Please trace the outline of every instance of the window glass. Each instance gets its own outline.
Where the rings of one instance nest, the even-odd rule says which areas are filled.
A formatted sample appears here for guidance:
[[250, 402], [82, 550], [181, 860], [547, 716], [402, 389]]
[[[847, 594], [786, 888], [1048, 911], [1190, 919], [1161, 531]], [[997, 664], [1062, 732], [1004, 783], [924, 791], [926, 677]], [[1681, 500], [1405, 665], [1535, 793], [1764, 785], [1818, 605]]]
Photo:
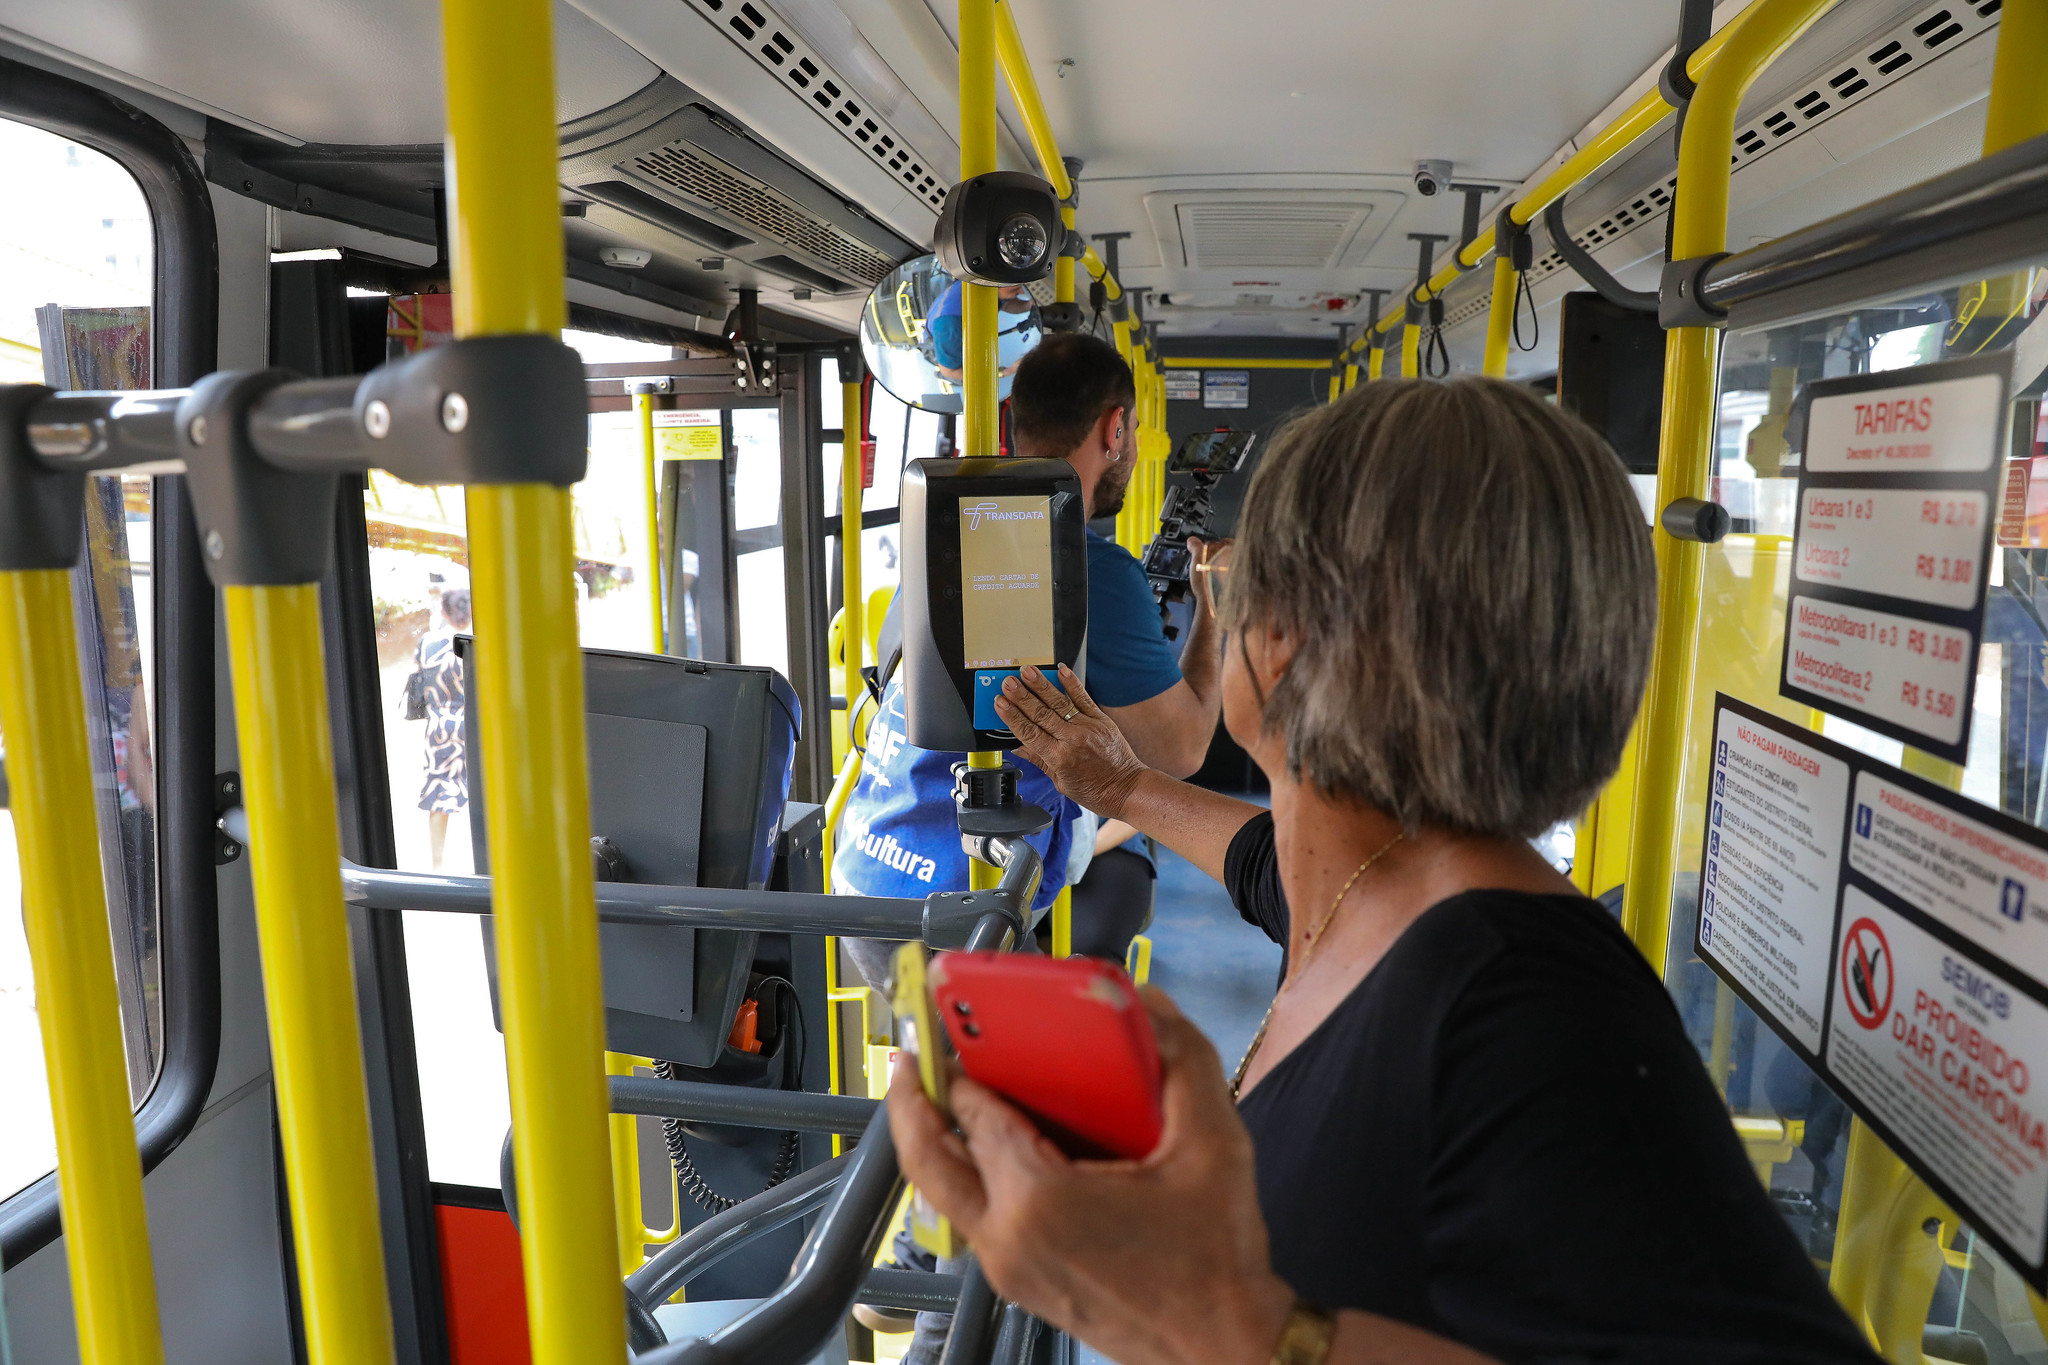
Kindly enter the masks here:
[[788, 676], [788, 654], [781, 514], [780, 412], [778, 408], [738, 408], [730, 412], [732, 512], [736, 569], [738, 663], [771, 667]]
[[[2024, 271], [2014, 277], [1725, 339], [1714, 498], [1730, 509], [1734, 532], [1707, 552], [1688, 777], [1682, 789], [1680, 851], [1674, 887], [1669, 984], [1682, 1016], [1773, 1198], [1824, 1274], [1835, 1257], [1851, 1119], [1848, 1109], [1693, 953], [1705, 808], [1700, 786], [1715, 692], [1727, 692], [1892, 764], [1906, 760], [1905, 746], [1850, 722], [1794, 705], [1777, 697], [1798, 469], [1784, 436], [1798, 390], [1815, 379], [1890, 370], [2009, 347], [2023, 325], [2042, 310], [2048, 274]], [[2048, 571], [2048, 486], [2030, 495], [2023, 543], [1993, 553], [1971, 742], [1960, 786], [1964, 795], [2039, 825], [2048, 825], [2042, 777], [2048, 758], [2048, 647], [2037, 574]], [[1954, 1218], [1927, 1228], [1945, 1253], [1928, 1308], [1929, 1352], [1991, 1360], [2038, 1360], [2043, 1341], [2017, 1274]], [[2048, 430], [2041, 425], [2038, 399], [2018, 403], [2008, 459], [2048, 475]], [[1902, 1271], [1887, 1270], [1883, 1293], [1909, 1293]], [[1892, 1264], [1901, 1268], [1922, 1252], [1901, 1249]]]
[[[462, 489], [420, 487], [373, 473], [365, 493], [398, 866], [402, 869], [470, 875], [474, 870], [470, 769], [461, 727], [466, 680], [446, 641], [471, 630], [467, 539]], [[499, 1145], [510, 1120], [502, 1035], [494, 1024], [481, 928], [474, 916], [407, 911], [404, 918], [430, 1177], [438, 1182], [496, 1187]], [[588, 474], [571, 492], [580, 639], [585, 646], [646, 651], [654, 642], [647, 522], [649, 493], [638, 415], [628, 411], [591, 414]], [[734, 413], [739, 459], [705, 467], [730, 469], [736, 517], [743, 506], [756, 546], [751, 559], [770, 565], [750, 600], [746, 557], [740, 576], [742, 611], [762, 611], [773, 629], [744, 630], [742, 650], [776, 651], [773, 658], [745, 658], [782, 667], [779, 431], [777, 411]], [[668, 348], [569, 331], [564, 336], [590, 363], [668, 359]], [[673, 652], [691, 652], [694, 618], [686, 613], [683, 637], [667, 641]], [[408, 682], [420, 674], [419, 706], [408, 708]]]
[[[129, 174], [101, 153], [18, 123], [0, 121], [0, 179], [10, 190], [0, 201], [0, 382], [45, 382], [61, 388], [128, 389], [150, 383], [151, 224], [146, 201]], [[80, 641], [80, 662], [131, 1101], [139, 1106], [154, 1083], [162, 1056], [162, 1016], [154, 823], [156, 804], [151, 726], [154, 704], [151, 484], [148, 479], [104, 476], [90, 482], [86, 507], [86, 557], [72, 578]], [[21, 1189], [54, 1168], [55, 1147], [32, 973], [21, 914], [19, 865], [11, 812], [0, 807], [0, 1116], [0, 1198]]]

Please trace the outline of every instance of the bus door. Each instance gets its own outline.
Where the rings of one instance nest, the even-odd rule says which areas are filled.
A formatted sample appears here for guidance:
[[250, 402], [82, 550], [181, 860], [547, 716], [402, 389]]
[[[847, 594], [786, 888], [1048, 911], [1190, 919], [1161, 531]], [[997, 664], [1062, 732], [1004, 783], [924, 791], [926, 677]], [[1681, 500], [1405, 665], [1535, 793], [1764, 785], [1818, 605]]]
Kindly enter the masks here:
[[[730, 358], [628, 361], [589, 365], [591, 478], [615, 482], [608, 498], [616, 505], [644, 507], [652, 493], [660, 552], [659, 611], [649, 615], [645, 588], [621, 595], [620, 607], [647, 621], [636, 629], [651, 652], [774, 668], [791, 682], [808, 718], [828, 714], [829, 694], [823, 669], [825, 562], [813, 529], [822, 515], [815, 375], [806, 357], [789, 356], [751, 384]], [[808, 724], [791, 789], [798, 800], [823, 790], [829, 751], [812, 752]], [[648, 475], [646, 415], [636, 408], [636, 388], [652, 403], [653, 474]]]

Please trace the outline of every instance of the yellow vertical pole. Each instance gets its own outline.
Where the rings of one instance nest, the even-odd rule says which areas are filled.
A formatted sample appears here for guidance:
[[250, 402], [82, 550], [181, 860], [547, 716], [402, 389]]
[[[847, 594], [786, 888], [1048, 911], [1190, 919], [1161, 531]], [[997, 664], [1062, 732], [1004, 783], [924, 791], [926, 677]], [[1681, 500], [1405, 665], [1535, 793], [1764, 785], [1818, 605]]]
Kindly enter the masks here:
[[[1076, 301], [1076, 277], [1075, 258], [1062, 254], [1054, 259], [1054, 275], [1055, 303], [1072, 303]], [[1061, 211], [1062, 222], [1069, 239], [1074, 235], [1076, 224], [1076, 209], [1062, 204]]]
[[645, 485], [647, 497], [646, 530], [649, 553], [648, 578], [650, 601], [651, 653], [665, 653], [665, 616], [662, 590], [662, 562], [659, 522], [660, 474], [654, 427], [654, 400], [652, 392], [639, 392], [634, 395], [635, 407], [639, 418], [645, 469]]
[[[1640, 727], [1638, 776], [1623, 926], [1660, 976], [1666, 967], [1679, 809], [1691, 712], [1704, 565], [1702, 544], [1674, 539], [1652, 521], [1659, 573], [1658, 613], [1651, 669]], [[1741, 99], [1758, 74], [1833, 4], [1834, 0], [1761, 0], [1740, 15], [1690, 102], [1681, 150], [1671, 255], [1673, 260], [1693, 260], [1725, 249], [1734, 119]], [[1668, 331], [1657, 498], [1660, 509], [1681, 497], [1706, 497], [1715, 429], [1720, 331], [1709, 327], [1681, 327]]]
[[309, 1359], [313, 1365], [389, 1365], [394, 1349], [378, 1214], [378, 1199], [347, 917], [340, 884], [340, 847], [318, 584], [225, 587], [223, 594], [271, 1051]]
[[[645, 1223], [639, 1167], [637, 1119], [634, 1115], [613, 1113], [608, 1119], [615, 1222], [621, 1278], [638, 1269], [645, 1259]], [[634, 1074], [634, 1057], [608, 1051], [604, 1054], [606, 1076], [630, 1076]]]
[[1339, 393], [1347, 392], [1356, 387], [1359, 381], [1359, 366], [1355, 363], [1346, 363], [1343, 368], [1341, 385], [1339, 389]]
[[1983, 151], [1986, 156], [2048, 131], [2048, 80], [2042, 79], [2042, 62], [2048, 62], [2048, 0], [2006, 0], [2000, 15], [2000, 26], [1989, 98]]
[[23, 914], [54, 1123], [60, 1200], [81, 1365], [159, 1365], [163, 1358], [139, 1155], [132, 1113], [100, 852], [69, 573], [61, 568], [0, 571], [0, 736], [4, 736], [21, 875]]
[[1402, 327], [1401, 344], [1401, 358], [1402, 376], [1408, 378], [1417, 377], [1421, 372], [1420, 361], [1422, 329], [1419, 323], [1407, 323]]
[[1382, 345], [1376, 344], [1369, 346], [1367, 354], [1367, 381], [1376, 381], [1383, 377], [1385, 349]]
[[[861, 675], [866, 639], [864, 616], [862, 511], [864, 496], [861, 446], [865, 431], [863, 383], [857, 378], [842, 384], [842, 457], [841, 480], [842, 524], [842, 686], [847, 706], [846, 720], [849, 756], [858, 751], [860, 737], [855, 731], [855, 715], [865, 690]], [[858, 361], [842, 361], [855, 366]]]
[[[861, 512], [863, 497], [860, 444], [865, 433], [863, 384], [857, 379], [842, 384], [842, 466], [841, 470], [843, 611], [841, 635], [843, 654], [842, 688], [847, 699], [847, 754], [827, 803], [823, 855], [828, 886], [834, 854], [836, 823], [860, 771], [861, 759], [855, 722], [859, 701], [865, 691], [860, 674], [866, 642], [862, 549]], [[827, 1041], [831, 1064], [830, 1093], [840, 1094], [844, 1052], [839, 1010], [844, 998], [840, 988], [837, 937], [826, 937]], [[837, 1156], [841, 1139], [834, 1137], [834, 1152]]]
[[[996, 6], [993, 0], [959, 0], [958, 15], [962, 180], [996, 170]], [[964, 453], [971, 458], [998, 454], [998, 389], [996, 355], [996, 303], [993, 289], [969, 284], [963, 289], [965, 423]], [[970, 886], [975, 889], [992, 889], [1000, 877], [999, 869], [978, 859], [969, 859]], [[972, 768], [1000, 767], [1003, 755], [995, 751], [976, 751], [967, 756]]]
[[1493, 291], [1490, 303], [1482, 370], [1485, 375], [1498, 378], [1506, 376], [1516, 300], [1518, 277], [1510, 259], [1504, 255], [1496, 255], [1493, 266]]
[[[998, 170], [996, 127], [996, 6], [992, 0], [960, 0], [958, 12], [961, 135], [960, 178], [964, 180]], [[967, 282], [963, 287], [963, 453], [971, 458], [996, 456], [999, 448], [999, 390], [997, 356], [997, 300], [994, 288]]]
[[[521, 1243], [534, 1365], [619, 1361], [625, 1350], [610, 1173], [602, 992], [591, 861], [583, 670], [577, 638], [570, 491], [549, 484], [476, 485], [468, 489], [483, 787], [493, 859], [495, 930], [522, 1223]], [[455, 327], [459, 336], [531, 333], [558, 335], [566, 316], [552, 49], [553, 11], [547, 0], [442, 0]]]
[[1072, 955], [1072, 887], [1062, 887], [1050, 910], [1051, 933], [1050, 955], [1055, 958], [1064, 958]]

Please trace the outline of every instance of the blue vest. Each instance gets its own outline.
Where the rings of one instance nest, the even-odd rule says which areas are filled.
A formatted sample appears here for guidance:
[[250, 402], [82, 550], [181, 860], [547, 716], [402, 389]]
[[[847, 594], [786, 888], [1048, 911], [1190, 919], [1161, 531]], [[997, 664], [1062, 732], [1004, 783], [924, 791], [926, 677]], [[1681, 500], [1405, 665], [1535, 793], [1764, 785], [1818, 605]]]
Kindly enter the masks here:
[[[918, 748], [907, 743], [901, 678], [888, 684], [869, 730], [860, 776], [841, 821], [832, 873], [834, 889], [843, 894], [921, 898], [933, 892], [969, 890], [968, 857], [961, 846], [954, 802], [952, 765], [965, 755]], [[1010, 760], [1020, 770], [1019, 795], [1056, 816], [1054, 826], [1028, 839], [1044, 860], [1045, 872], [1033, 910], [1048, 908], [1065, 884], [1068, 855], [1078, 805], [1061, 795], [1048, 777], [1028, 762], [1013, 755]]]

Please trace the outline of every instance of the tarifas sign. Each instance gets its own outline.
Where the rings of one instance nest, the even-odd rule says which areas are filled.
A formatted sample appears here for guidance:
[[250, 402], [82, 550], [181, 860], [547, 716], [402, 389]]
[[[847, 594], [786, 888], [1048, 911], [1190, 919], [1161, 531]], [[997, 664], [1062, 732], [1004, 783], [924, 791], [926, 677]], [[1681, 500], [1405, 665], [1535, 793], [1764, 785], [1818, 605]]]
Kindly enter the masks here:
[[2007, 358], [2001, 354], [1815, 383], [1810, 389], [1780, 693], [1956, 762], [1966, 759], [1976, 661], [1997, 517], [2007, 407]]
[[2048, 833], [1722, 695], [1717, 699], [1694, 950], [1903, 1158], [2040, 1289], [2048, 1287], [2048, 985]]

